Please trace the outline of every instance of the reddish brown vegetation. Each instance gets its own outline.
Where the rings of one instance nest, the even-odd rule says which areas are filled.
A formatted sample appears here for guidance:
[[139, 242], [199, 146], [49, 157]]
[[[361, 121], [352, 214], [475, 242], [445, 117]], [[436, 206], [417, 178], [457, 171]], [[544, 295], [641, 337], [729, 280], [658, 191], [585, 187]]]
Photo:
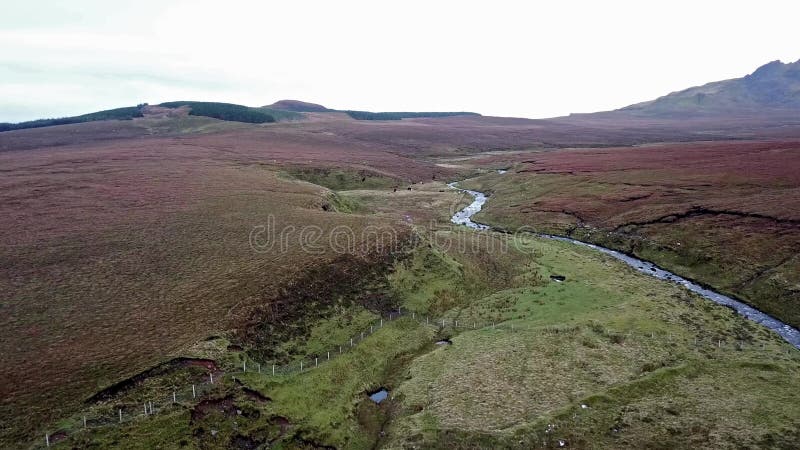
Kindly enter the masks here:
[[491, 164], [500, 159], [517, 163], [516, 171], [492, 187], [499, 193], [489, 205], [485, 215], [490, 219], [510, 226], [529, 225], [544, 231], [567, 234], [626, 250], [655, 261], [688, 276], [744, 298], [754, 305], [795, 325], [800, 325], [800, 260], [797, 255], [800, 251], [800, 142], [793, 140], [777, 141], [670, 144], [631, 148], [568, 150], [487, 158], [477, 164]]
[[[213, 333], [230, 328], [231, 311], [255, 302], [307, 269], [325, 263], [333, 256], [327, 247], [322, 255], [308, 254], [295, 244], [282, 253], [257, 254], [249, 247], [249, 232], [274, 214], [276, 227], [314, 225], [326, 232], [339, 225], [350, 226], [357, 236], [366, 225], [395, 225], [383, 219], [324, 211], [321, 206], [329, 202], [325, 189], [280, 178], [275, 171], [282, 165], [369, 167], [398, 178], [423, 179], [448, 170], [359, 144], [348, 145], [340, 138], [309, 134], [278, 134], [265, 127], [241, 133], [167, 138], [161, 137], [99, 141], [78, 138], [68, 145], [0, 152], [1, 186], [0, 287], [5, 296], [2, 302], [0, 352], [3, 356], [0, 416], [11, 421], [5, 429], [18, 439], [42, 423], [30, 417], [53, 421], [63, 416], [97, 391], [155, 365], [174, 352]], [[52, 129], [2, 133], [0, 144], [14, 146], [20, 133], [43, 136], [49, 144]]]
[[[358, 230], [373, 224], [405, 228], [382, 216], [363, 216], [323, 210], [329, 194], [319, 187], [282, 178], [275, 173], [285, 166], [338, 167], [374, 172], [410, 182], [459, 177], [457, 170], [436, 165], [425, 157], [458, 153], [560, 146], [620, 145], [654, 141], [696, 139], [698, 135], [716, 138], [755, 132], [789, 135], [797, 131], [794, 125], [775, 129], [766, 123], [743, 124], [601, 121], [587, 118], [547, 120], [459, 117], [381, 122], [352, 120], [340, 113], [309, 113], [309, 121], [263, 125], [246, 125], [194, 117], [97, 122], [0, 133], [0, 228], [0, 289], [5, 295], [0, 304], [0, 352], [3, 356], [0, 417], [10, 418], [0, 440], [31, 434], [41, 421], [61, 418], [92, 393], [156, 365], [186, 345], [229, 328], [235, 313], [266, 299], [308, 269], [331, 261], [333, 254], [309, 255], [294, 247], [281, 254], [253, 253], [248, 240], [251, 229], [275, 214], [277, 227], [313, 224], [327, 231], [340, 224]], [[567, 181], [561, 194], [512, 200], [528, 209], [566, 208], [607, 228], [689, 211], [693, 206], [746, 212], [790, 220], [798, 219], [797, 158], [787, 142], [773, 148], [764, 144], [698, 144], [641, 149], [574, 151], [534, 155], [522, 170], [551, 172]], [[577, 169], [585, 181], [615, 186], [588, 199], [569, 190], [577, 175], [561, 175]]]

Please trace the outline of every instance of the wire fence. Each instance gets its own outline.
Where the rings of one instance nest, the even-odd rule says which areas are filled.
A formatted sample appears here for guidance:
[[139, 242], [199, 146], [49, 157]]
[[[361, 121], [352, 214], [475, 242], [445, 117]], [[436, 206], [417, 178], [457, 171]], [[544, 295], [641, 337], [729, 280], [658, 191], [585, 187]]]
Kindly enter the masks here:
[[[219, 386], [224, 377], [245, 374], [259, 374], [265, 377], [283, 377], [311, 371], [347, 353], [388, 324], [401, 318], [415, 322], [420, 325], [435, 328], [440, 336], [447, 336], [449, 331], [455, 332], [475, 330], [534, 333], [545, 335], [563, 335], [576, 334], [589, 329], [604, 337], [611, 343], [621, 345], [639, 342], [683, 344], [684, 348], [700, 352], [745, 351], [765, 351], [767, 345], [763, 341], [757, 342], [740, 339], [725, 338], [720, 335], [705, 336], [651, 332], [621, 332], [607, 329], [599, 325], [554, 326], [544, 327], [504, 320], [495, 322], [432, 317], [398, 309], [384, 317], [378, 318], [365, 330], [355, 335], [347, 341], [323, 353], [306, 357], [287, 364], [265, 363], [245, 358], [239, 367], [230, 367], [225, 370], [209, 370], [206, 380], [173, 390], [170, 394], [142, 402], [113, 402], [97, 405], [85, 413], [73, 415], [69, 419], [59, 422], [59, 431], [45, 434], [42, 447], [53, 446], [67, 437], [67, 429], [72, 431], [122, 425], [144, 420], [160, 413], [173, 411], [196, 403]], [[794, 358], [800, 357], [800, 353], [787, 346], [787, 355]], [[445, 337], [438, 344], [452, 344]]]

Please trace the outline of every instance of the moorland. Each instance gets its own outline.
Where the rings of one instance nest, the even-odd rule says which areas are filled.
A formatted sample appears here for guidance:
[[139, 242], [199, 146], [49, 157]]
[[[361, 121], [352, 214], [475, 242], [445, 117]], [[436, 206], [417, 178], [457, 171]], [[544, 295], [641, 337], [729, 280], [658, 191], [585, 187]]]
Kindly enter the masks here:
[[[339, 111], [300, 101], [282, 101], [263, 107], [197, 102], [175, 102], [93, 114], [66, 121], [0, 128], [1, 195], [0, 323], [2, 447], [35, 448], [49, 444], [65, 448], [376, 448], [643, 448], [792, 448], [800, 437], [799, 352], [772, 332], [674, 284], [653, 279], [590, 249], [528, 235], [475, 231], [450, 224], [450, 215], [471, 200], [446, 184], [453, 181], [491, 194], [477, 220], [510, 231], [520, 229], [566, 235], [632, 253], [746, 302], [792, 325], [800, 325], [798, 293], [800, 114], [777, 86], [796, 92], [797, 63], [765, 66], [747, 77], [610, 112], [540, 120], [488, 117], [477, 114]], [[345, 253], [332, 245], [308, 246], [302, 235], [292, 234], [287, 244], [264, 252], [252, 243], [252, 231], [267, 223], [280, 230], [312, 229], [325, 237], [344, 226], [356, 239]], [[267, 365], [312, 361], [396, 311], [406, 311], [337, 358], [310, 371], [272, 375], [239, 369], [245, 360]], [[216, 373], [216, 383], [197, 397], [164, 403], [173, 391], [203, 382]], [[127, 420], [83, 422], [83, 417], [113, 417], [122, 410]], [[390, 394], [378, 405], [367, 395], [382, 388]], [[156, 401], [158, 413], [142, 414], [142, 403]], [[444, 323], [422, 323], [417, 317], [438, 318]], [[391, 235], [391, 246], [373, 239]]]

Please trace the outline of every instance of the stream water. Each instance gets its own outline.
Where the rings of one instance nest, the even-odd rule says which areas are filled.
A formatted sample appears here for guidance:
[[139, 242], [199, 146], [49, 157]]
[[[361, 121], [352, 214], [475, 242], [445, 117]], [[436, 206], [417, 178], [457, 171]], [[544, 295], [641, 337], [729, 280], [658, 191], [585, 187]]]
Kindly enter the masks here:
[[[611, 256], [641, 272], [660, 279], [676, 283], [714, 302], [728, 307], [750, 320], [760, 324], [779, 334], [785, 340], [800, 350], [800, 331], [785, 323], [742, 302], [706, 288], [663, 269], [650, 262], [636, 258], [618, 251], [566, 237], [543, 234], [537, 234], [541, 237], [588, 247]], [[464, 225], [477, 230], [493, 230], [490, 226], [475, 222], [470, 218], [480, 211], [487, 200], [487, 196], [481, 192], [458, 188], [455, 182], [448, 185], [453, 188], [467, 193], [473, 197], [473, 202], [463, 209], [455, 213], [451, 219], [452, 223]]]

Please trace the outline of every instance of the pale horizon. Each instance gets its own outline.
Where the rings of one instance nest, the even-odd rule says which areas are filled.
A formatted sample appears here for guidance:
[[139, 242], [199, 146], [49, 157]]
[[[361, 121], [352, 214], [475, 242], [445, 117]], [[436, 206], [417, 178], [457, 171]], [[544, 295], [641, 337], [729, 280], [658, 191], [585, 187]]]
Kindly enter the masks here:
[[0, 21], [0, 123], [76, 115], [104, 109], [177, 100], [216, 101], [261, 106], [283, 99], [305, 100], [331, 108], [379, 111], [474, 111], [485, 115], [542, 118], [615, 109], [709, 82], [741, 77], [770, 61], [794, 62], [800, 58], [800, 49], [795, 44], [795, 23], [800, 7], [790, 2], [774, 1], [759, 5], [725, 2], [674, 2], [658, 5], [622, 2], [538, 6], [509, 2], [490, 8], [479, 2], [410, 2], [388, 6], [365, 2], [298, 4], [234, 1], [225, 3], [176, 1], [166, 5], [150, 0], [122, 6], [93, 0], [60, 3], [49, 0], [7, 5]]

